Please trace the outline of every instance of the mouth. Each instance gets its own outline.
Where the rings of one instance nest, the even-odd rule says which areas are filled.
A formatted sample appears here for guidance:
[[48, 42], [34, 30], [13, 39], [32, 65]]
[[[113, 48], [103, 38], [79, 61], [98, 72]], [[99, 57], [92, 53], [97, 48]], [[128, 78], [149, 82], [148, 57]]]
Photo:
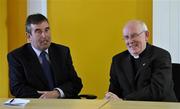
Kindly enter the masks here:
[[46, 40], [44, 40], [40, 42], [42, 43], [40, 44], [44, 45], [48, 45], [50, 41]]
[[128, 45], [130, 49], [136, 49], [137, 45], [138, 44], [134, 44], [132, 45]]

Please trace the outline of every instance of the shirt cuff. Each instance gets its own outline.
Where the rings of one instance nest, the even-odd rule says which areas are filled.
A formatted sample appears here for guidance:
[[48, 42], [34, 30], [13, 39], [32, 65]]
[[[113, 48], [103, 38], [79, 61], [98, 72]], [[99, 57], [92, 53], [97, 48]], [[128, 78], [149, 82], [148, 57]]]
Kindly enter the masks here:
[[64, 98], [65, 96], [64, 92], [59, 88], [53, 88], [59, 91], [58, 92], [60, 93], [60, 98]]

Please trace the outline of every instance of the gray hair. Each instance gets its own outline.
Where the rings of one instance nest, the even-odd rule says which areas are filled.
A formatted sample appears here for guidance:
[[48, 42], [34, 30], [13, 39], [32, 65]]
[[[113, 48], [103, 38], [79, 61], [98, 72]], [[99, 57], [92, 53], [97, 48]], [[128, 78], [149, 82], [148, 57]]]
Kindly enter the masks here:
[[147, 25], [142, 21], [140, 21], [142, 26], [143, 31], [148, 31]]
[[124, 30], [128, 25], [137, 24], [141, 26], [142, 31], [148, 31], [147, 25], [142, 21], [140, 20], [130, 20], [129, 22], [128, 20], [128, 24], [127, 22], [123, 29], [124, 32]]

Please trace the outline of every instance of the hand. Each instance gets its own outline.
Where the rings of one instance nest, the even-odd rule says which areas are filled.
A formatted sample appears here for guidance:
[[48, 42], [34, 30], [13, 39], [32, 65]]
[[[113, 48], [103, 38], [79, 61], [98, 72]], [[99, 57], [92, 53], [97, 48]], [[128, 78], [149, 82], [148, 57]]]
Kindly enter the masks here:
[[43, 94], [38, 98], [43, 99], [53, 98], [57, 98], [61, 95], [60, 94], [57, 90], [52, 90], [54, 91], [36, 91], [40, 94]]
[[107, 92], [105, 95], [105, 99], [109, 100], [113, 99], [111, 100], [123, 100], [120, 98], [115, 94], [111, 92]]

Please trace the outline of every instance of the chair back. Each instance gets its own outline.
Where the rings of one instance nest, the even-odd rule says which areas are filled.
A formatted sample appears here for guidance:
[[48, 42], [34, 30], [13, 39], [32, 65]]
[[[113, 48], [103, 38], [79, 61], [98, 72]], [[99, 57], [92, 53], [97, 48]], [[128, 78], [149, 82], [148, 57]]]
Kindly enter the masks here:
[[180, 64], [176, 63], [172, 63], [172, 69], [173, 77], [174, 85], [174, 89], [176, 96], [179, 102], [180, 100]]

